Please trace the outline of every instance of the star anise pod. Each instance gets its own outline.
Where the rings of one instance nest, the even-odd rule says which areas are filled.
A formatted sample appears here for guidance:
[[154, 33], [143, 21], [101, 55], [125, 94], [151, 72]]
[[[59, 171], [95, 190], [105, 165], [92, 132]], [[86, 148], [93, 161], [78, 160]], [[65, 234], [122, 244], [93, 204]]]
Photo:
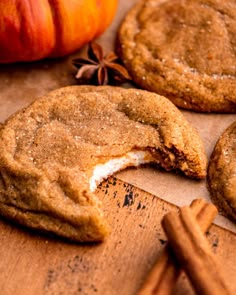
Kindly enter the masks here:
[[75, 77], [77, 78], [80, 83], [84, 83], [98, 85], [116, 85], [132, 80], [128, 72], [119, 62], [118, 56], [113, 52], [107, 53], [109, 54], [104, 55], [102, 46], [95, 42], [91, 42], [88, 46], [87, 54], [88, 58], [75, 58], [72, 62], [77, 69], [78, 67], [78, 71]]

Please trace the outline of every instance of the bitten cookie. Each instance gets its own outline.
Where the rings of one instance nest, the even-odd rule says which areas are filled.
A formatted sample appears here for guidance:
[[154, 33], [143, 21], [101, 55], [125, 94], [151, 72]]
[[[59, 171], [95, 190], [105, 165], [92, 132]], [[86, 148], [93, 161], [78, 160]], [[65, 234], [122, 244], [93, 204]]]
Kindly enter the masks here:
[[136, 166], [147, 163], [155, 163], [167, 170], [179, 169], [187, 176], [200, 179], [206, 176], [206, 157], [202, 142], [198, 135], [188, 123], [180, 112], [168, 99], [150, 92], [134, 89], [125, 89], [113, 87], [69, 86], [52, 92], [10, 117], [2, 127], [0, 131], [0, 214], [27, 226], [46, 231], [77, 241], [99, 241], [104, 239], [109, 231], [109, 227], [104, 216], [100, 201], [94, 193], [98, 184], [105, 178], [114, 173], [129, 166]]
[[236, 0], [219, 1], [215, 0], [203, 0], [199, 1], [193, 0], [141, 0], [127, 15], [121, 25], [118, 35], [118, 43], [119, 53], [125, 65], [136, 84], [143, 88], [165, 96], [171, 100], [174, 104], [180, 107], [201, 112], [211, 112], [236, 113]]
[[227, 216], [236, 221], [236, 121], [231, 124], [221, 136], [218, 141], [211, 156], [210, 161], [208, 167], [208, 173], [207, 178], [210, 192], [213, 200], [223, 212], [227, 214]]

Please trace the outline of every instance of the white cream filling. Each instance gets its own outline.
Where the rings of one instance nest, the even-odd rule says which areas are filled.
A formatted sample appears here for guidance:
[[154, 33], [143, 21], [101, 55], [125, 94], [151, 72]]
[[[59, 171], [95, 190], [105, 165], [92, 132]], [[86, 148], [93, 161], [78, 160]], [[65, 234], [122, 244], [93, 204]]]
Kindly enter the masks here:
[[147, 151], [132, 151], [134, 152], [129, 152], [124, 156], [117, 158], [112, 159], [105, 163], [96, 165], [93, 171], [93, 174], [89, 181], [90, 185], [90, 189], [92, 192], [96, 190], [97, 186], [105, 179], [116, 172], [128, 167], [133, 166], [137, 167], [138, 166], [142, 164], [149, 163], [153, 161], [153, 158], [151, 154]]

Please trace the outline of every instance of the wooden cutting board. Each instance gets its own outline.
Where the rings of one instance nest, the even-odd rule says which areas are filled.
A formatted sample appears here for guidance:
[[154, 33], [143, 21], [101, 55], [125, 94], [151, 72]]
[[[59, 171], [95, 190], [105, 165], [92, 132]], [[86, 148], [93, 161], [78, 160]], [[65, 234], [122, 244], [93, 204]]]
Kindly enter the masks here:
[[[178, 210], [176, 207], [154, 196], [115, 178], [111, 178], [104, 182], [96, 194], [102, 199], [106, 216], [112, 227], [112, 233], [104, 243], [89, 245], [82, 245], [71, 243], [55, 238], [35, 233], [12, 224], [4, 220], [0, 220], [1, 241], [0, 246], [1, 257], [0, 262], [0, 294], [7, 295], [42, 295], [46, 294], [55, 295], [95, 294], [102, 295], [129, 295], [136, 294], [150, 269], [155, 262], [164, 246], [166, 239], [160, 224], [163, 215], [170, 210]], [[232, 294], [236, 294], [236, 283], [235, 279], [236, 267], [236, 235], [214, 225], [208, 231], [207, 237], [214, 253], [219, 259], [228, 283], [232, 289]], [[181, 295], [186, 294], [194, 294], [187, 279], [183, 276], [173, 294]]]
[[[104, 243], [91, 245], [80, 245], [43, 235], [15, 225], [0, 218], [0, 294], [7, 295], [42, 295], [46, 294], [57, 295], [93, 294], [104, 295], [134, 295], [144, 280], [148, 272], [158, 257], [166, 239], [160, 224], [163, 215], [170, 210], [177, 210], [177, 207], [158, 198], [158, 194], [150, 194], [126, 182], [111, 177], [97, 191], [98, 196], [103, 200], [105, 213], [112, 227], [112, 233]], [[74, 77], [75, 71], [71, 64], [72, 58], [85, 55], [85, 48], [70, 56], [56, 60], [48, 60], [27, 64], [5, 65], [0, 67], [0, 121], [4, 121], [8, 116], [22, 107], [27, 105], [36, 98], [58, 87], [76, 84]], [[236, 294], [236, 282], [235, 278], [236, 268], [236, 235], [216, 226], [212, 226], [207, 236], [214, 252], [220, 261], [228, 283], [232, 289], [232, 294]], [[224, 128], [234, 118], [226, 115], [208, 115], [185, 112], [191, 123], [197, 127], [204, 141], [209, 156], [215, 140]], [[98, 39], [107, 51], [113, 48], [118, 26], [127, 11], [138, 0], [120, 0], [116, 17], [110, 28]], [[185, 276], [183, 276], [173, 294], [193, 294], [192, 290]], [[173, 185], [166, 185], [161, 192], [171, 195], [179, 184], [173, 179]], [[210, 132], [208, 126], [212, 126]]]

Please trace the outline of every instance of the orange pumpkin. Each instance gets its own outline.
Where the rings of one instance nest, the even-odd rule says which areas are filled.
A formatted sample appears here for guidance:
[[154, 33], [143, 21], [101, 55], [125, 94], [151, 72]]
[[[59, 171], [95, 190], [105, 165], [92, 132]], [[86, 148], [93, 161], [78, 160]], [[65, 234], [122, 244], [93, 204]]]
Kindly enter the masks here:
[[114, 16], [116, 9], [118, 0], [0, 0], [0, 63], [7, 63], [21, 61], [29, 61], [38, 60], [47, 57], [54, 57], [63, 56], [76, 50], [103, 32], [111, 22]]

